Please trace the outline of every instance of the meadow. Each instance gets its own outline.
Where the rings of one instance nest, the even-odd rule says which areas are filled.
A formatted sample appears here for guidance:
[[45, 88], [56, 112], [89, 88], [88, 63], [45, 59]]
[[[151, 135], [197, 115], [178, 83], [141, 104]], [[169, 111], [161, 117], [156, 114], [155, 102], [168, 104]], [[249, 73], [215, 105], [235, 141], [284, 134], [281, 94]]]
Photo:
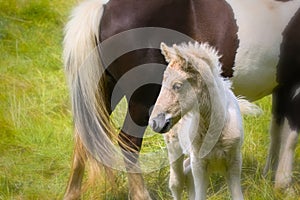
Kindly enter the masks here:
[[[79, 2], [75, 0], [67, 0], [63, 1], [55, 0], [0, 0], [0, 200], [30, 199], [62, 199], [68, 179], [74, 143], [72, 131], [72, 120], [68, 90], [65, 79], [62, 61], [62, 47], [63, 29], [71, 9]], [[300, 193], [300, 144], [297, 148], [293, 174], [293, 188], [286, 194], [274, 190], [271, 175], [263, 178], [262, 173], [269, 143], [269, 128], [271, 108], [271, 96], [256, 102], [265, 112], [259, 117], [245, 117], [245, 139], [243, 147], [243, 161], [242, 184], [245, 199], [256, 200], [288, 199], [293, 200], [299, 199]], [[110, 184], [107, 178], [103, 176], [93, 185], [88, 186], [81, 199], [127, 199], [127, 191], [126, 174], [122, 172], [116, 172], [115, 185]], [[168, 188], [168, 165], [160, 169], [145, 175], [145, 180], [153, 199], [162, 200], [172, 199]], [[223, 177], [213, 176], [210, 183], [209, 196], [210, 200], [230, 199], [226, 184]], [[162, 137], [148, 130], [144, 145], [143, 152], [152, 151], [159, 151], [165, 147]], [[127, 102], [123, 102], [112, 117], [116, 124], [121, 124]]]

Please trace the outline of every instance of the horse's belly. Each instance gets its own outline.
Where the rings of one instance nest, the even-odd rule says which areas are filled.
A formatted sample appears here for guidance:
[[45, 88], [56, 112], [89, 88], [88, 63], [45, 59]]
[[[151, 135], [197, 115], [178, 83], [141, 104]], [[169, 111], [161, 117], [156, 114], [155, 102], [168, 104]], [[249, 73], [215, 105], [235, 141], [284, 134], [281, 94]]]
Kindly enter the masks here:
[[[272, 93], [273, 89], [275, 88], [277, 84], [276, 79], [276, 65], [271, 65], [267, 66], [265, 65], [261, 65], [256, 67], [253, 65], [249, 65], [249, 66], [246, 70], [240, 71], [236, 70], [232, 79], [232, 87], [235, 94], [235, 95], [239, 95], [247, 98], [248, 100], [253, 101], [257, 100]], [[276, 63], [278, 62], [273, 62]]]
[[234, 71], [232, 79], [233, 85], [233, 89], [236, 95], [241, 95], [253, 101], [261, 98], [271, 93], [277, 84], [276, 77], [277, 69], [276, 67], [279, 61], [280, 47], [282, 40], [282, 33], [289, 22], [299, 8], [300, 4], [300, 0], [296, 0], [288, 2], [265, 1], [259, 0], [244, 1], [236, 0], [225, 0], [230, 4], [233, 9], [238, 27], [238, 33], [239, 45], [236, 56], [235, 61]]

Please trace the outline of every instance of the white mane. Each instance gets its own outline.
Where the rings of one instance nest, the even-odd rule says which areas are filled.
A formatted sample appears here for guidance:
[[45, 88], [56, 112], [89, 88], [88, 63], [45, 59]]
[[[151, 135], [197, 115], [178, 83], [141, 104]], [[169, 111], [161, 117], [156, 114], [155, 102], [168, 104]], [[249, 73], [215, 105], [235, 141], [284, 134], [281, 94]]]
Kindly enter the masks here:
[[[231, 88], [231, 83], [230, 81], [225, 79], [221, 76], [222, 70], [222, 65], [219, 60], [222, 56], [220, 56], [218, 51], [207, 43], [202, 43], [194, 42], [196, 43], [189, 42], [188, 44], [184, 43], [180, 45], [174, 45], [173, 47], [178, 49], [177, 53], [187, 61], [192, 63], [192, 64], [200, 73], [201, 74], [206, 73], [206, 69], [203, 69], [203, 64], [199, 63], [203, 61], [207, 63], [210, 68], [210, 70], [215, 78], [219, 87], [222, 85], [229, 89]], [[205, 77], [204, 75], [203, 78]]]

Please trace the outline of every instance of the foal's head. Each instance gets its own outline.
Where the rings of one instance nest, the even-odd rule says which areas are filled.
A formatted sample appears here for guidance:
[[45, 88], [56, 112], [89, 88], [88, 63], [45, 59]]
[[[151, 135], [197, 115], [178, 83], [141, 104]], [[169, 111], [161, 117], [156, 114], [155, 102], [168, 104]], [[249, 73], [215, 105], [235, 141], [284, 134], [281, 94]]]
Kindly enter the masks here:
[[149, 121], [149, 124], [152, 129], [157, 132], [162, 133], [168, 132], [180, 119], [180, 118], [193, 109], [199, 109], [199, 104], [209, 100], [208, 89], [209, 80], [207, 83], [206, 79], [208, 79], [207, 70], [211, 74], [211, 69], [210, 65], [213, 65], [216, 60], [217, 64], [219, 58], [214, 50], [210, 49], [211, 53], [214, 53], [215, 57], [211, 57], [209, 53], [200, 48], [201, 46], [199, 43], [180, 46], [167, 47], [163, 42], [161, 46], [162, 53], [169, 64], [164, 74], [161, 91], [155, 105]]

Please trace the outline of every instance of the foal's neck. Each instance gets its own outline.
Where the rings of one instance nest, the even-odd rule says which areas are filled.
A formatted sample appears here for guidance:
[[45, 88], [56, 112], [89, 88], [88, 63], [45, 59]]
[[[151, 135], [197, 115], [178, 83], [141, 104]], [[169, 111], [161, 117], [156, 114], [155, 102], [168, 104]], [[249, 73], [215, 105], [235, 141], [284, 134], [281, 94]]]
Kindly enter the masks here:
[[228, 87], [222, 77], [214, 77], [215, 79], [214, 84], [210, 84], [209, 88], [205, 83], [203, 86], [203, 80], [201, 88], [202, 87], [201, 91], [198, 96], [199, 107], [200, 119], [200, 124], [201, 132], [206, 133], [208, 130], [211, 124], [214, 126], [223, 122], [224, 118], [227, 114], [227, 108], [226, 110], [227, 105], [228, 97], [227, 99], [228, 91]]

